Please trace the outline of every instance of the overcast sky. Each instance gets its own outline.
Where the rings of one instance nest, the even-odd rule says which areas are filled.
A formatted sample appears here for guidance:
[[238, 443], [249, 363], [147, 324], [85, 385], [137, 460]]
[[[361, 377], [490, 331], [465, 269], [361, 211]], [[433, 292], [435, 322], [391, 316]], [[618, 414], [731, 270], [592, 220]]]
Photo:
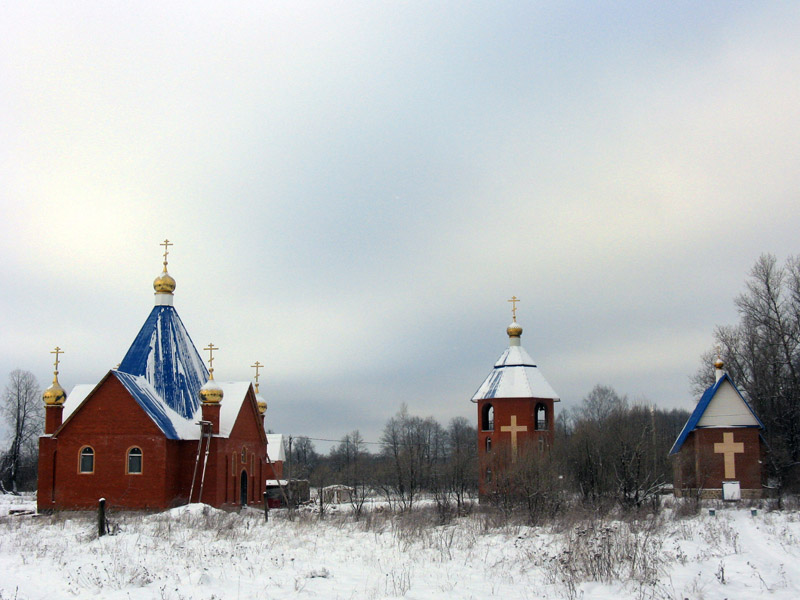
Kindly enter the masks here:
[[216, 343], [215, 370], [218, 380], [248, 380], [254, 360], [267, 364], [261, 382], [272, 430], [335, 439], [356, 428], [372, 441], [403, 402], [421, 416], [476, 418], [470, 398], [506, 346], [511, 296], [518, 295], [524, 345], [563, 401], [557, 410], [576, 404], [599, 382], [633, 399], [689, 409], [694, 405], [689, 379], [712, 344], [714, 326], [737, 321], [734, 300], [759, 254], [771, 252], [781, 260], [800, 251], [800, 5], [796, 2], [259, 2], [5, 2], [0, 7], [0, 271], [0, 376], [22, 367], [49, 385], [54, 345], [65, 349], [60, 376], [63, 387], [99, 381], [123, 356], [153, 305], [152, 280], [161, 272], [161, 240], [172, 240], [169, 270], [177, 282], [175, 305], [197, 347]]

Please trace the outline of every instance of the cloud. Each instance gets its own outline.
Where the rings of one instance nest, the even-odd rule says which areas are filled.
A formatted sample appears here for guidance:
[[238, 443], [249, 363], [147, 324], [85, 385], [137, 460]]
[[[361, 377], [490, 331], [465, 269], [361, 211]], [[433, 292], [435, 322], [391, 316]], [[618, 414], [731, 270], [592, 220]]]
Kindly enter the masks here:
[[796, 85], [798, 10], [789, 6], [641, 5], [595, 6], [577, 2], [548, 6], [483, 4], [245, 3], [222, 7], [210, 3], [103, 6], [36, 3], [5, 7], [0, 24], [0, 77], [10, 92], [0, 97], [0, 126], [8, 143], [0, 152], [0, 248], [5, 256], [0, 272], [10, 291], [2, 296], [2, 369], [29, 368], [45, 381], [52, 345], [67, 347], [62, 377], [66, 385], [97, 380], [120, 360], [150, 308], [150, 284], [161, 268], [158, 241], [171, 238], [170, 271], [177, 280], [176, 305], [197, 346], [212, 341], [221, 347], [218, 365], [228, 379], [247, 379], [254, 359], [266, 363], [271, 416], [284, 431], [330, 437], [360, 427], [372, 437], [404, 401], [421, 414], [473, 417], [469, 398], [506, 344], [507, 297], [519, 295], [525, 344], [567, 405], [601, 382], [668, 406], [691, 405], [688, 381], [717, 324], [736, 321], [733, 299], [759, 253], [796, 254], [800, 86]]

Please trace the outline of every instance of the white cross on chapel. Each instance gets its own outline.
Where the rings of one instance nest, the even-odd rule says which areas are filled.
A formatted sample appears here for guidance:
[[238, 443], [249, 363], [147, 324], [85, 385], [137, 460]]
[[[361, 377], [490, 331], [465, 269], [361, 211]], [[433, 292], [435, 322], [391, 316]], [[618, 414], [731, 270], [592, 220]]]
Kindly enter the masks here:
[[719, 453], [724, 455], [724, 475], [725, 479], [731, 479], [735, 478], [735, 454], [744, 452], [744, 444], [740, 442], [734, 444], [734, 436], [733, 432], [723, 432], [723, 443], [714, 443], [714, 453]]
[[517, 425], [517, 416], [513, 414], [510, 418], [510, 426], [501, 426], [501, 432], [511, 432], [512, 457], [512, 461], [516, 461], [517, 447], [517, 434], [520, 432], [527, 432], [527, 426]]

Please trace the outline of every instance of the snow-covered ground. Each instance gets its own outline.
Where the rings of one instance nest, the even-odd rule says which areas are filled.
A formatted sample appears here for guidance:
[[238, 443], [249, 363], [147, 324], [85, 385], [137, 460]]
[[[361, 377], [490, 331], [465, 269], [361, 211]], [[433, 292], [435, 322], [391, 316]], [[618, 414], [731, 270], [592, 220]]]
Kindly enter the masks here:
[[97, 538], [94, 515], [12, 516], [8, 512], [33, 507], [32, 499], [1, 496], [0, 501], [0, 599], [204, 599], [278, 599], [287, 598], [362, 599], [502, 598], [506, 599], [563, 598], [609, 599], [636, 598], [703, 599], [800, 598], [800, 512], [761, 512], [753, 516], [750, 509], [731, 507], [689, 518], [676, 518], [667, 509], [653, 522], [583, 521], [556, 529], [497, 524], [491, 517], [477, 513], [437, 527], [421, 517], [400, 518], [376, 512], [358, 522], [335, 514], [320, 522], [316, 515], [304, 514], [289, 522], [284, 511], [272, 511], [268, 524], [257, 509], [231, 514], [196, 504], [153, 515], [112, 514], [109, 519], [115, 534]]

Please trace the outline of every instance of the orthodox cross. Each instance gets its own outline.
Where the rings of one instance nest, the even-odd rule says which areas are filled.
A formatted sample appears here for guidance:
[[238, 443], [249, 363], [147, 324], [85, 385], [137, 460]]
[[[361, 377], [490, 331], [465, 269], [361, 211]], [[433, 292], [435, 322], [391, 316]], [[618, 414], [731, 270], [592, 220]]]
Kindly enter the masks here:
[[213, 351], [220, 348], [216, 347], [210, 342], [208, 346], [203, 349], [209, 351], [209, 371], [210, 379], [214, 380], [213, 379]]
[[517, 415], [512, 415], [510, 419], [510, 426], [501, 426], [501, 432], [511, 432], [512, 457], [512, 461], [516, 461], [517, 445], [517, 435], [518, 433], [527, 431], [527, 426], [517, 425]]
[[265, 365], [261, 364], [258, 360], [254, 364], [250, 366], [256, 369], [255, 380], [255, 392], [259, 394], [259, 369]]
[[158, 244], [164, 246], [164, 268], [166, 272], [167, 263], [168, 247], [175, 244], [171, 243], [170, 243], [168, 239], [165, 239], [163, 243]]
[[56, 346], [54, 350], [49, 353], [51, 353], [56, 355], [54, 364], [55, 370], [55, 374], [58, 374], [59, 356], [59, 354], [64, 353], [64, 352], [60, 347]]
[[510, 299], [506, 301], [513, 303], [512, 304], [512, 318], [515, 323], [516, 321], [516, 303], [520, 301], [520, 299], [518, 299], [515, 295]]
[[735, 478], [735, 454], [744, 452], [744, 444], [740, 442], [734, 444], [734, 436], [733, 432], [723, 432], [723, 443], [714, 443], [714, 452], [723, 454], [724, 458], [724, 463], [725, 479], [731, 479]]

